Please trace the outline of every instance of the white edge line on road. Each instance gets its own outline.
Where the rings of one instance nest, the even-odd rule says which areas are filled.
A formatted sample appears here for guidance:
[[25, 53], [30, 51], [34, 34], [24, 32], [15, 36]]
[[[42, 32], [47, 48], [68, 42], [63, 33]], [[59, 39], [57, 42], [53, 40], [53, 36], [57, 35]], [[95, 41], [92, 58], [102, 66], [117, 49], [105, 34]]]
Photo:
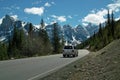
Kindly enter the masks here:
[[[45, 74], [49, 74], [51, 72], [61, 68], [75, 61], [70, 62], [64, 65], [60, 66], [45, 72], [44, 73], [42, 73], [30, 78], [28, 80], [33, 80], [40, 77], [40, 76], [42, 76], [42, 75], [44, 76]], [[76, 60], [75, 60], [76, 61]]]
[[53, 71], [57, 69], [58, 67], [57, 68], [47, 71], [43, 73], [37, 75], [28, 79], [29, 80], [33, 80], [41, 76]]

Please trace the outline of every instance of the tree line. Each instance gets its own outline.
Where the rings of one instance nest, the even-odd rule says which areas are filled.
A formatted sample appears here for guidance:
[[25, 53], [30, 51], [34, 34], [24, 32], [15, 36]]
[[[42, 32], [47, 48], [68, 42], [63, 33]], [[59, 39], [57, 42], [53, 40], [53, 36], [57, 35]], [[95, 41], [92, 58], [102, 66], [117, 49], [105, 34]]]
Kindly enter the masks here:
[[23, 28], [19, 29], [18, 29], [16, 25], [14, 25], [13, 35], [9, 37], [9, 39], [7, 43], [5, 43], [1, 42], [0, 45], [0, 60], [13, 59], [23, 58], [28, 57], [38, 56], [45, 55], [56, 54], [60, 53], [63, 46], [64, 45], [63, 42], [60, 42], [61, 38], [60, 34], [59, 36], [58, 23], [54, 23], [53, 25], [52, 36], [52, 40], [50, 40], [48, 35], [45, 29], [45, 23], [43, 19], [42, 18], [40, 24], [40, 28], [37, 33], [34, 29], [34, 27], [31, 22], [29, 25], [29, 28], [28, 33], [25, 33], [24, 29]]
[[120, 20], [116, 21], [115, 20], [113, 11], [110, 15], [110, 13], [108, 9], [107, 20], [105, 23], [105, 26], [103, 26], [100, 22], [99, 26], [99, 30], [96, 34], [94, 31], [94, 35], [89, 38], [89, 39], [85, 41], [81, 44], [76, 47], [80, 48], [87, 48], [92, 51], [96, 51], [101, 49], [107, 45], [114, 40], [119, 39], [120, 37]]

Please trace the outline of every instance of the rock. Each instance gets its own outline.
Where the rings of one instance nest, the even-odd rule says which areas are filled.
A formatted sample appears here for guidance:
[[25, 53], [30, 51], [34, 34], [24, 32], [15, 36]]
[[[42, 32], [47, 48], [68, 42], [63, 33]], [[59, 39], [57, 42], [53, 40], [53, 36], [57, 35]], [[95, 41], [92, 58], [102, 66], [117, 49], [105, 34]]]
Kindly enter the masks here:
[[101, 55], [105, 54], [106, 52], [107, 51], [103, 51], [102, 53], [101, 51]]
[[77, 68], [77, 65], [74, 65], [74, 68]]

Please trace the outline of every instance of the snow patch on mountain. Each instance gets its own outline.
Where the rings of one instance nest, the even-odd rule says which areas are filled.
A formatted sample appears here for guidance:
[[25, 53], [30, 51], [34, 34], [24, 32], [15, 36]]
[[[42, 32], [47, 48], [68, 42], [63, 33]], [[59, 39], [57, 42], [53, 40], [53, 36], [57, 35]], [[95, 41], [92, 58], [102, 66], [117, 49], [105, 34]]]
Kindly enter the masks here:
[[11, 17], [15, 20], [13, 21], [17, 21], [18, 20], [18, 16], [16, 15], [12, 15]]
[[35, 25], [33, 26], [39, 29], [40, 27], [40, 25]]
[[[85, 40], [94, 34], [94, 32], [97, 32], [98, 31], [98, 27], [91, 24], [89, 24], [86, 26], [77, 25], [76, 27], [72, 27], [72, 26], [68, 24], [63, 26], [60, 26], [58, 23], [57, 27], [58, 25], [58, 29], [60, 37], [62, 37], [63, 35], [65, 42], [66, 40], [66, 44], [70, 43], [75, 44], [73, 45], [79, 44], [83, 41]], [[24, 30], [25, 34], [28, 35], [29, 27], [30, 23], [19, 21], [21, 20], [15, 19], [15, 17], [10, 17], [12, 16], [7, 15], [3, 17], [2, 22], [0, 26], [0, 41], [6, 39], [4, 38], [8, 38], [5, 36], [11, 36], [13, 33], [14, 26], [15, 24], [17, 28], [20, 29]], [[50, 39], [51, 41], [52, 39], [52, 34], [53, 26], [54, 26], [53, 24], [49, 24], [48, 26], [48, 23], [45, 27], [45, 29], [47, 32]], [[34, 25], [33, 29], [35, 33], [38, 33], [38, 31], [40, 27], [40, 25]], [[17, 15], [16, 17], [17, 18]]]
[[0, 42], [5, 40], [7, 38], [5, 36], [1, 36], [0, 38]]
[[22, 27], [23, 27], [28, 23], [23, 22], [22, 23]]

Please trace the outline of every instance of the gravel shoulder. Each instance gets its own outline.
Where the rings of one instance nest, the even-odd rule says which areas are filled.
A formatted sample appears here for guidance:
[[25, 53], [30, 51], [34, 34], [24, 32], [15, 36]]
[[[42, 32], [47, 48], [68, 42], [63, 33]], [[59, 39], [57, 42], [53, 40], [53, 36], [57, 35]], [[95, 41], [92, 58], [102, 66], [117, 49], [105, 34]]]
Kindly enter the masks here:
[[38, 80], [120, 80], [120, 40], [116, 40], [114, 41], [104, 48], [97, 52], [92, 52], [86, 56], [68, 65], [63, 68], [62, 68], [55, 72], [41, 79]]

